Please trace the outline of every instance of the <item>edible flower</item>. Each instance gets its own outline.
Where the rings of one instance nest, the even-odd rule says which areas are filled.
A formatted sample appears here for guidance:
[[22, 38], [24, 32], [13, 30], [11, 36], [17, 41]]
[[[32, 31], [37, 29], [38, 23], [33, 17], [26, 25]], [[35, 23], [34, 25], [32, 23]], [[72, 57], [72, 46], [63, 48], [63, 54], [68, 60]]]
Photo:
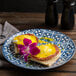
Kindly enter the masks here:
[[37, 43], [31, 43], [33, 42], [29, 39], [25, 38], [24, 39], [23, 41], [24, 45], [18, 45], [18, 49], [20, 50], [20, 54], [24, 56], [25, 61], [27, 62], [28, 57], [30, 54], [33, 55], [37, 55], [40, 51], [40, 49], [36, 47]]

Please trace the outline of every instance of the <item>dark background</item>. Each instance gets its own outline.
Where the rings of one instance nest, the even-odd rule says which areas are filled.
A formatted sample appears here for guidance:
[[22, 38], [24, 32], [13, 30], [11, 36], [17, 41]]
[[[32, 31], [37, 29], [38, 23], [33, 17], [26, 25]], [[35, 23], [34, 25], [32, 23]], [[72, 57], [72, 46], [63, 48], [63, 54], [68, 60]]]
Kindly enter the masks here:
[[[46, 0], [0, 0], [0, 12], [9, 12], [7, 11], [12, 12], [45, 12], [46, 6]], [[62, 12], [62, 6], [63, 8], [62, 0], [59, 0], [58, 4], [57, 5], [58, 12]], [[76, 13], [76, 8], [74, 8], [74, 9]]]

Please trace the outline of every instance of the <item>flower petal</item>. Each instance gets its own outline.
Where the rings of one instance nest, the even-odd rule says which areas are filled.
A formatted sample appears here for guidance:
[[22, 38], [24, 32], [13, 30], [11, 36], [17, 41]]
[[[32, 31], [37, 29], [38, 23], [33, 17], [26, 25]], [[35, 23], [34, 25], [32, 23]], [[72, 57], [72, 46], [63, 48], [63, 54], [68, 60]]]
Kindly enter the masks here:
[[27, 47], [23, 47], [19, 50], [24, 51], [28, 48]]
[[18, 45], [19, 50], [20, 49], [24, 47], [24, 45]]
[[20, 50], [20, 54], [22, 55], [27, 54], [25, 51]]
[[40, 51], [40, 49], [36, 47], [32, 48], [28, 51], [32, 54], [30, 55], [37, 55]]
[[25, 54], [27, 55], [24, 55], [24, 60], [27, 62], [29, 54]]
[[23, 42], [25, 46], [29, 46], [32, 42], [30, 39], [24, 38]]
[[29, 47], [31, 48], [36, 47], [37, 43], [32, 43]]

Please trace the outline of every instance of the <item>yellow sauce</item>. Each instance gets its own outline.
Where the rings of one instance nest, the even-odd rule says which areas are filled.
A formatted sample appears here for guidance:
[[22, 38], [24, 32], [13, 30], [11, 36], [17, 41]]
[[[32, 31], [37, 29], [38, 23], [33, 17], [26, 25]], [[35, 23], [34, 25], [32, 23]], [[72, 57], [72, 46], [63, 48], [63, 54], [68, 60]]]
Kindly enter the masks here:
[[[40, 43], [48, 43], [48, 41], [52, 41], [54, 41], [54, 39], [46, 37], [43, 37], [39, 38], [41, 39], [37, 41]], [[48, 40], [47, 41], [41, 40], [42, 39]]]
[[55, 49], [54, 45], [49, 43], [49, 44], [37, 46], [40, 50], [40, 53], [36, 55], [36, 57], [41, 58], [45, 58], [56, 53], [56, 49]]
[[54, 39], [46, 37], [43, 37], [39, 39], [45, 39], [50, 41], [54, 41]]
[[33, 35], [20, 35], [16, 37], [13, 39], [13, 41], [14, 43], [24, 45], [23, 40], [25, 38], [29, 39], [33, 42], [31, 43], [37, 43], [37, 40], [35, 36]]
[[38, 40], [39, 43], [49, 43], [47, 42], [42, 40]]
[[[36, 55], [35, 56], [39, 58], [45, 58], [56, 53], [56, 50], [53, 44], [47, 42], [43, 40], [38, 40], [39, 43], [47, 43], [45, 45], [41, 44], [43, 45], [37, 46], [40, 50], [40, 53]], [[33, 42], [31, 43], [37, 43], [37, 39], [35, 35], [20, 35], [16, 37], [13, 39], [13, 42], [16, 44], [24, 45], [23, 40], [25, 38], [29, 39]], [[41, 39], [50, 39], [48, 40], [53, 41], [55, 40], [50, 38], [44, 37], [40, 38]]]

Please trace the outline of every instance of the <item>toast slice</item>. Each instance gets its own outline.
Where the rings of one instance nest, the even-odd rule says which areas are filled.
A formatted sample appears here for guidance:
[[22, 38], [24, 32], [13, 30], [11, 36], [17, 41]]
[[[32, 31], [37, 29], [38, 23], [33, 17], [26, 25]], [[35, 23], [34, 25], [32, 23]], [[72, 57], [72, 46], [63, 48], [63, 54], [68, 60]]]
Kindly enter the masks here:
[[[41, 50], [40, 54], [42, 55], [38, 55], [38, 57], [36, 58], [32, 56], [29, 58], [29, 60], [42, 64], [46, 66], [52, 66], [52, 64], [54, 64], [61, 55], [61, 51], [60, 50], [56, 45], [50, 44], [45, 44], [47, 45], [42, 45], [38, 47], [37, 45], [37, 47]], [[14, 44], [15, 49], [15, 53], [18, 54], [19, 52], [18, 44], [19, 45], [23, 45], [24, 43], [23, 44], [23, 39], [26, 38], [31, 39], [34, 44], [35, 42], [38, 43], [38, 38], [31, 34], [25, 34], [27, 35], [22, 35], [15, 38], [13, 42]], [[39, 56], [43, 57], [41, 56], [46, 56], [48, 57], [43, 58], [40, 60], [41, 59], [38, 60], [37, 58], [41, 57]], [[47, 56], [47, 55], [48, 55], [49, 56]]]
[[18, 54], [19, 52], [18, 45], [24, 45], [23, 40], [25, 38], [29, 39], [33, 42], [31, 43], [38, 43], [38, 38], [33, 34], [22, 34], [24, 35], [20, 35], [14, 38], [13, 41], [15, 53]]
[[17, 44], [14, 44], [14, 48], [15, 54], [18, 54], [19, 52], [19, 48], [18, 50]]
[[[36, 59], [32, 57], [29, 58], [29, 60], [39, 63], [46, 66], [52, 66], [52, 64], [53, 64], [58, 60], [61, 55], [61, 51], [59, 51], [59, 53], [55, 56], [52, 58], [48, 60], [42, 61]], [[16, 44], [14, 44], [15, 49], [15, 53], [18, 54], [19, 52], [19, 50]]]
[[38, 63], [42, 64], [46, 66], [52, 66], [52, 64], [53, 64], [58, 60], [61, 55], [61, 54], [60, 50], [59, 53], [57, 55], [50, 59], [45, 61], [41, 61], [37, 60], [34, 58], [30, 58], [31, 61], [34, 61]]

